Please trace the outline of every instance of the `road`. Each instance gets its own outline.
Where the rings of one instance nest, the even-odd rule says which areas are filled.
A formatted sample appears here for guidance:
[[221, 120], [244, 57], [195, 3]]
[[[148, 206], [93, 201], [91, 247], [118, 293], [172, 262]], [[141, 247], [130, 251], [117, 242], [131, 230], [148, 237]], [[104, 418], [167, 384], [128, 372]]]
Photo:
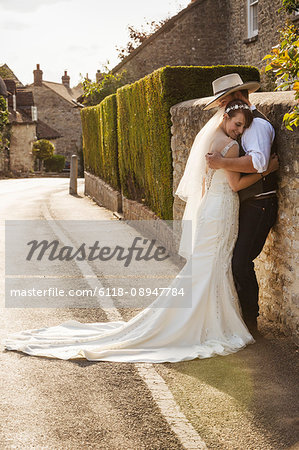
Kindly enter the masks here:
[[[82, 360], [65, 361], [33, 357], [0, 349], [0, 448], [99, 449], [170, 449], [193, 448], [230, 449], [296, 449], [296, 422], [298, 399], [296, 373], [296, 349], [289, 339], [279, 335], [265, 323], [261, 323], [262, 335], [255, 344], [233, 355], [173, 364], [144, 364], [96, 363]], [[68, 308], [5, 308], [4, 281], [4, 240], [5, 220], [83, 220], [116, 221], [111, 212], [99, 206], [83, 195], [83, 180], [79, 180], [79, 191], [77, 197], [68, 195], [68, 179], [34, 179], [0, 180], [1, 256], [0, 260], [1, 280], [0, 292], [1, 296], [0, 337], [1, 341], [12, 331], [55, 325], [73, 319], [85, 322], [98, 322], [122, 317], [126, 320], [136, 314], [137, 308], [74, 307]], [[126, 231], [132, 237], [134, 232]]]

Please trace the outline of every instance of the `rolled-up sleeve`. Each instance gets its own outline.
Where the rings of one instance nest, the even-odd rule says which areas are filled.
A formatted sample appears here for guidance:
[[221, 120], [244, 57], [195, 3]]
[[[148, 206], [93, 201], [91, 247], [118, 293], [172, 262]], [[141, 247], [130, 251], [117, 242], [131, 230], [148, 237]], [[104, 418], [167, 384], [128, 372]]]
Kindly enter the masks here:
[[254, 118], [251, 127], [245, 131], [242, 137], [242, 146], [246, 154], [251, 156], [253, 165], [259, 174], [263, 172], [267, 169], [271, 152], [271, 147], [275, 136], [275, 132], [273, 126], [267, 121], [263, 119], [259, 118]]

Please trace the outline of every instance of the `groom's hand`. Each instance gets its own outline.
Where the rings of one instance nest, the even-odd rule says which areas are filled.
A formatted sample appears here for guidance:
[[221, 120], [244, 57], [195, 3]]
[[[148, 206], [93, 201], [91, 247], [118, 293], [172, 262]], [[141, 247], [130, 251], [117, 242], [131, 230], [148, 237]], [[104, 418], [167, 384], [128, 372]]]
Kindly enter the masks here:
[[224, 157], [218, 152], [213, 152], [215, 153], [208, 153], [205, 155], [207, 164], [210, 169], [220, 169], [224, 166], [222, 165]]

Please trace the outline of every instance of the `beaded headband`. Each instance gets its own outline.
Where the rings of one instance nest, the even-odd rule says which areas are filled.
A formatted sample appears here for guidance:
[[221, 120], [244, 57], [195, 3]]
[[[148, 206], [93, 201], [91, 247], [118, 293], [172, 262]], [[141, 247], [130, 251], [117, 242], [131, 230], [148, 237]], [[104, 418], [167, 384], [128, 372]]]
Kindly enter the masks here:
[[250, 109], [250, 107], [246, 104], [243, 104], [239, 105], [235, 105], [226, 109], [225, 112], [226, 113], [227, 113], [232, 110], [243, 109], [251, 110]]

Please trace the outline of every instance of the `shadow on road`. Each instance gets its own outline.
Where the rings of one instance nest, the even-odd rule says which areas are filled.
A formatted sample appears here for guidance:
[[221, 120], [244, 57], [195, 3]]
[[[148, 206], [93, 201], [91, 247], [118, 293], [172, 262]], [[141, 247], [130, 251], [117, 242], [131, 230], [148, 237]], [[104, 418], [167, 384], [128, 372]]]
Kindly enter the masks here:
[[298, 366], [296, 348], [287, 338], [276, 339], [261, 336], [256, 339], [256, 343], [237, 353], [229, 356], [198, 360], [170, 365], [169, 363], [164, 365], [180, 373], [195, 378], [198, 383], [207, 385], [226, 394], [236, 400], [240, 407], [250, 412], [254, 422], [259, 429], [264, 429], [273, 438], [273, 442], [279, 443], [280, 448], [289, 448], [298, 442], [298, 406], [299, 402], [298, 387]]

